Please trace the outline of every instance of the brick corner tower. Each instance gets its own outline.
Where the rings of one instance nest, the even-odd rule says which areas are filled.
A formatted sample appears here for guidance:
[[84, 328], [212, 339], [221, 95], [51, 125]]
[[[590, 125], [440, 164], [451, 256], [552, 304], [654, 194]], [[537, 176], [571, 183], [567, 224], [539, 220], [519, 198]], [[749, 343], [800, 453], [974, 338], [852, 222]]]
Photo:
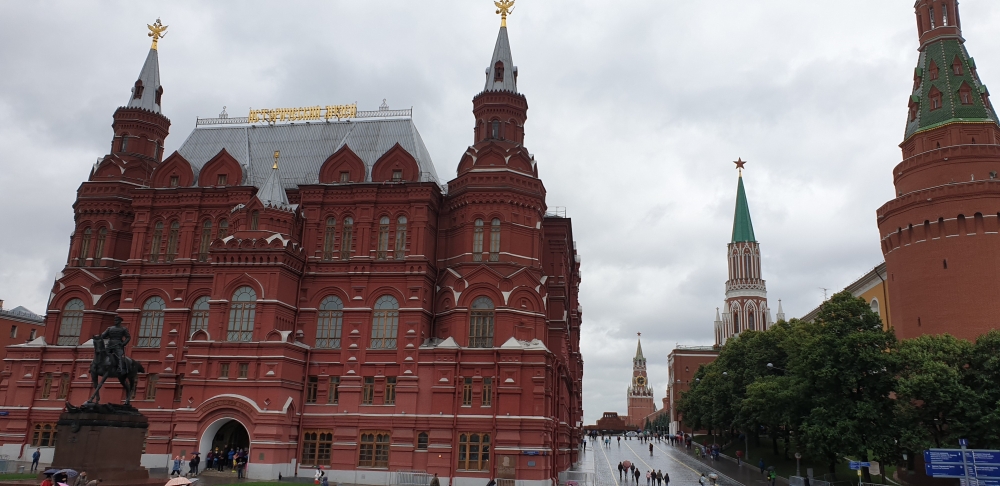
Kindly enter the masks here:
[[766, 330], [771, 324], [770, 311], [767, 304], [766, 282], [762, 279], [760, 246], [755, 237], [741, 171], [746, 161], [739, 160], [735, 163], [740, 170], [738, 181], [732, 238], [728, 246], [728, 261], [729, 277], [726, 283], [725, 308], [720, 320], [717, 312], [715, 327], [716, 345], [721, 346], [730, 338], [745, 330]]
[[1000, 243], [998, 221], [1000, 206], [1000, 140], [1000, 126], [987, 89], [979, 78], [975, 62], [965, 49], [957, 0], [919, 0], [915, 4], [919, 54], [901, 148], [903, 159], [893, 170], [896, 197], [877, 210], [877, 222], [888, 275], [890, 298], [893, 304], [892, 326], [900, 338], [947, 333], [970, 340], [995, 327], [995, 296], [1000, 290], [1000, 282], [994, 277], [1000, 264]]
[[652, 389], [649, 383], [646, 371], [646, 360], [642, 353], [641, 340], [639, 340], [637, 346], [637, 351], [633, 361], [633, 370], [631, 383], [628, 389], [628, 419], [629, 425], [640, 427], [645, 426], [645, 418], [656, 411], [655, 403], [653, 398]]

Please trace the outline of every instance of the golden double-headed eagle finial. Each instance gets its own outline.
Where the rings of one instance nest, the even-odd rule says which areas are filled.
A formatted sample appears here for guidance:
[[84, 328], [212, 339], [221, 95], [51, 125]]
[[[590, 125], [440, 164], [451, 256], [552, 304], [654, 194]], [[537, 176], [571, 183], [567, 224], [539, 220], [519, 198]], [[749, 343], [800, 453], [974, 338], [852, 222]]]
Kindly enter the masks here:
[[501, 15], [501, 27], [506, 27], [506, 19], [509, 14], [513, 12], [514, 4], [515, 0], [495, 0], [494, 2], [497, 8], [496, 13]]
[[152, 38], [152, 44], [151, 49], [156, 50], [158, 45], [158, 40], [166, 36], [166, 31], [169, 26], [162, 24], [158, 17], [153, 25], [146, 24], [149, 30], [148, 36]]

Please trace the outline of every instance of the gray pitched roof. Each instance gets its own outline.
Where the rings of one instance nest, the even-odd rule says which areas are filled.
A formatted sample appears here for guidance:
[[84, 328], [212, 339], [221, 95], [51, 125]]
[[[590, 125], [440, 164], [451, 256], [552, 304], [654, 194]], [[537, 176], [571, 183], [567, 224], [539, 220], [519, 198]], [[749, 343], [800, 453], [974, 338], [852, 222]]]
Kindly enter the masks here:
[[[486, 70], [486, 84], [483, 91], [504, 91], [517, 92], [516, 81], [516, 73], [517, 69], [513, 62], [506, 27], [502, 26], [499, 32], [492, 59]], [[495, 81], [496, 73], [496, 67], [498, 61], [502, 63], [503, 68], [503, 75], [501, 81]]]
[[320, 122], [267, 125], [217, 126], [197, 127], [177, 151], [191, 164], [196, 177], [205, 164], [224, 149], [243, 166], [245, 179], [241, 183], [262, 188], [271, 175], [274, 151], [280, 151], [280, 179], [282, 188], [291, 189], [301, 185], [318, 183], [319, 170], [328, 157], [346, 144], [366, 165], [365, 181], [371, 181], [371, 170], [375, 162], [397, 143], [415, 158], [421, 173], [420, 180], [440, 183], [430, 156], [411, 118], [404, 118]]
[[161, 88], [158, 63], [158, 55], [156, 49], [150, 49], [140, 74], [138, 80], [142, 82], [143, 90], [140, 98], [135, 98], [135, 87], [133, 86], [131, 95], [127, 106], [130, 107], [142, 108], [157, 113], [161, 113], [160, 105], [156, 103], [156, 92]]

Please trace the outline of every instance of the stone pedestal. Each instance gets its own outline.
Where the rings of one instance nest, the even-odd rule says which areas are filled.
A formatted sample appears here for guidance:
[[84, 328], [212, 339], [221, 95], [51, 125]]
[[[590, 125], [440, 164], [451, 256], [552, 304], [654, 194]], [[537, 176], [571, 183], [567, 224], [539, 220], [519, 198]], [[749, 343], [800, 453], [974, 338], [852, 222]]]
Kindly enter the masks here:
[[70, 468], [79, 472], [86, 471], [91, 479], [101, 478], [108, 482], [132, 481], [141, 482], [149, 478], [148, 471], [140, 465], [143, 445], [148, 427], [148, 419], [132, 407], [102, 405], [94, 408], [77, 408], [68, 407], [68, 411], [61, 414], [57, 426], [57, 433], [52, 468]]

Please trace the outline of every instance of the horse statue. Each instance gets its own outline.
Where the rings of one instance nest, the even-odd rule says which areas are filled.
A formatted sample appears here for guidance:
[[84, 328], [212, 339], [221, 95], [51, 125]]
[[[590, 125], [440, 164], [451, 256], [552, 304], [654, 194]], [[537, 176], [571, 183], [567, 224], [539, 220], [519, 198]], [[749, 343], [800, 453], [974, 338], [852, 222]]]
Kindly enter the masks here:
[[136, 388], [138, 373], [144, 373], [145, 369], [140, 363], [126, 356], [122, 357], [125, 372], [121, 373], [117, 364], [113, 359], [113, 353], [109, 352], [101, 335], [94, 335], [93, 340], [95, 351], [95, 356], [90, 366], [89, 371], [94, 392], [85, 405], [97, 405], [100, 401], [100, 390], [108, 378], [117, 378], [125, 391], [125, 405], [129, 407]]

